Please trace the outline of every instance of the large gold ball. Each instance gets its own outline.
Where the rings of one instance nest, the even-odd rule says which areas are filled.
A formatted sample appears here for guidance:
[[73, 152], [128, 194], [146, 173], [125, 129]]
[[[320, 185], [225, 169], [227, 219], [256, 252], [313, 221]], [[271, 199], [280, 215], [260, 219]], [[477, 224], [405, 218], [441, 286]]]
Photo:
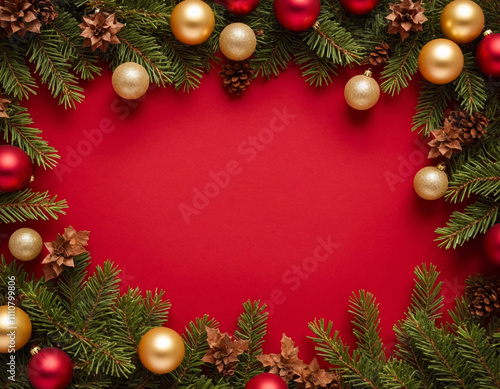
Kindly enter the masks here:
[[8, 244], [9, 250], [13, 257], [19, 260], [24, 261], [30, 261], [34, 259], [41, 253], [43, 246], [43, 242], [41, 237], [39, 233], [33, 229], [27, 228], [22, 228], [17, 230], [10, 236]]
[[18, 350], [28, 342], [30, 338], [32, 329], [32, 325], [28, 315], [24, 311], [17, 307], [4, 305], [5, 306], [0, 306], [0, 353], [7, 353], [11, 350]]
[[445, 7], [442, 12], [440, 21], [442, 31], [447, 38], [457, 43], [461, 44], [470, 42], [477, 38], [483, 30], [485, 21], [484, 14], [480, 6], [474, 2], [469, 0], [454, 0]]
[[254, 52], [256, 48], [256, 37], [254, 31], [247, 25], [243, 23], [232, 23], [225, 27], [222, 32], [219, 40], [221, 52], [228, 58], [234, 61], [241, 61], [250, 57]]
[[172, 32], [177, 39], [182, 42], [189, 45], [196, 45], [204, 42], [210, 37], [215, 25], [215, 18], [211, 7], [201, 0], [185, 0], [176, 5], [171, 14], [170, 21], [170, 25]]
[[127, 62], [118, 66], [115, 70], [112, 77], [112, 84], [115, 91], [118, 95], [125, 99], [132, 100], [138, 99], [144, 95], [148, 89], [150, 84], [150, 79], [147, 70], [142, 65], [132, 62]]
[[368, 72], [363, 75], [358, 75], [351, 78], [347, 83], [345, 87], [344, 94], [346, 102], [353, 108], [357, 110], [366, 110], [374, 106], [380, 98], [380, 88], [378, 84], [371, 76], [371, 72]]
[[158, 327], [148, 331], [142, 338], [139, 344], [139, 357], [144, 367], [154, 373], [161, 374], [166, 374], [176, 369], [181, 363], [184, 357], [185, 351], [185, 346], [182, 338], [178, 333], [171, 329], [163, 327]]
[[446, 39], [436, 39], [427, 43], [422, 49], [419, 54], [418, 61], [418, 66], [421, 73], [425, 79], [434, 84], [445, 84], [451, 82], [457, 78], [462, 71], [464, 63], [463, 55], [459, 46], [450, 40]]
[[448, 187], [448, 178], [442, 167], [441, 168], [430, 166], [429, 167], [425, 167], [418, 171], [414, 178], [414, 188], [416, 192], [422, 199], [429, 200], [435, 200], [441, 198], [445, 193]]

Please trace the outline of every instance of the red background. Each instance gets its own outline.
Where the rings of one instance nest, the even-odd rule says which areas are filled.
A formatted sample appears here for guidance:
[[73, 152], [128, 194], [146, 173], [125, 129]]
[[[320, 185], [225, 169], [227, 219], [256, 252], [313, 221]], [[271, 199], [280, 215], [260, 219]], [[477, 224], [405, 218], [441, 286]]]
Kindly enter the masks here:
[[[179, 331], [193, 318], [208, 313], [219, 319], [222, 330], [232, 332], [243, 302], [248, 299], [269, 299], [274, 290], [281, 290], [281, 303], [275, 305], [269, 323], [266, 351], [277, 352], [283, 331], [301, 346], [301, 356], [308, 361], [313, 349], [306, 323], [316, 317], [332, 320], [342, 336], [352, 342], [348, 299], [352, 292], [363, 288], [375, 294], [380, 304], [382, 336], [389, 348], [394, 340], [391, 326], [402, 317], [409, 303], [414, 267], [424, 262], [438, 265], [448, 308], [456, 294], [464, 290], [464, 278], [475, 271], [498, 272], [481, 257], [479, 240], [455, 251], [436, 248], [434, 229], [444, 225], [452, 209], [445, 201], [426, 202], [415, 195], [412, 181], [417, 169], [429, 164], [418, 144], [419, 136], [409, 131], [419, 89], [416, 81], [396, 99], [383, 95], [376, 107], [367, 112], [353, 111], [344, 102], [343, 89], [349, 77], [362, 72], [362, 68], [342, 71], [332, 86], [315, 89], [304, 82], [297, 68], [291, 68], [270, 82], [258, 80], [239, 100], [226, 96], [216, 71], [204, 78], [200, 89], [186, 94], [170, 88], [150, 90], [140, 105], [119, 100], [112, 89], [110, 71], [86, 86], [86, 100], [74, 111], [61, 109], [42, 86], [37, 97], [32, 98], [27, 105], [44, 137], [60, 151], [63, 165], [73, 162], [72, 172], [36, 170], [35, 190], [47, 190], [68, 200], [70, 208], [59, 221], [25, 223], [39, 230], [45, 241], [51, 240], [68, 225], [92, 231], [89, 248], [95, 266], [109, 258], [121, 267], [124, 285], [146, 289], [163, 288], [173, 304], [168, 325]], [[195, 187], [201, 190], [211, 180], [210, 171], [220, 172], [232, 160], [238, 161], [242, 171], [187, 225], [179, 209], [180, 202], [192, 205]], [[237, 147], [270, 123], [274, 109], [297, 115], [250, 163]], [[317, 237], [328, 238], [340, 246], [293, 290], [281, 277], [315, 252]], [[101, 123], [110, 123], [116, 130], [103, 136], [101, 143], [88, 151], [84, 130], [97, 129]], [[6, 253], [6, 235], [20, 227], [21, 223], [3, 227], [2, 252]], [[76, 163], [68, 159], [70, 149], [89, 153]], [[40, 262], [42, 256], [27, 266], [41, 275]], [[400, 177], [390, 186], [385, 176]]]

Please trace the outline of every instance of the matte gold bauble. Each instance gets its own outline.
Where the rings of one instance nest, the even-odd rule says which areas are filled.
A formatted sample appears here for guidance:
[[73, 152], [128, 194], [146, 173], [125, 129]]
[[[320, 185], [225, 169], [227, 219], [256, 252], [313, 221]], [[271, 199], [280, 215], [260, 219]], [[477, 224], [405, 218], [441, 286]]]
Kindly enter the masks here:
[[483, 30], [485, 21], [484, 14], [480, 6], [474, 2], [469, 0], [454, 0], [445, 7], [441, 14], [441, 29], [445, 36], [456, 43], [462, 44], [470, 42], [477, 38]]
[[344, 94], [346, 102], [353, 108], [357, 110], [366, 110], [374, 106], [380, 98], [380, 88], [377, 82], [372, 77], [372, 72], [368, 70], [362, 75], [358, 75], [351, 78], [347, 83], [345, 87]]
[[464, 63], [463, 55], [459, 46], [450, 40], [446, 39], [436, 39], [427, 43], [420, 52], [418, 59], [418, 66], [421, 73], [425, 79], [434, 84], [445, 84], [451, 82], [457, 78], [462, 71]]
[[225, 27], [222, 32], [219, 40], [221, 52], [228, 58], [234, 61], [241, 61], [250, 57], [254, 52], [256, 48], [256, 37], [254, 31], [247, 25], [243, 23], [232, 23]]
[[447, 190], [449, 181], [446, 173], [444, 172], [445, 168], [445, 164], [440, 164], [436, 167], [431, 166], [425, 167], [418, 171], [414, 178], [414, 188], [416, 192], [422, 199], [429, 200], [435, 200], [441, 198]]
[[204, 42], [210, 37], [215, 25], [215, 18], [211, 7], [204, 2], [199, 0], [185, 0], [176, 5], [171, 14], [170, 21], [170, 25], [172, 32], [177, 39], [182, 42], [189, 45], [196, 45]]
[[24, 261], [30, 261], [34, 259], [39, 255], [42, 250], [43, 246], [43, 242], [41, 237], [39, 233], [33, 229], [27, 228], [22, 228], [17, 230], [10, 236], [8, 246], [9, 246], [9, 250], [13, 257], [19, 260]]
[[154, 373], [161, 374], [166, 374], [176, 369], [181, 363], [184, 357], [185, 351], [185, 346], [182, 338], [178, 333], [171, 329], [163, 327], [158, 327], [148, 331], [142, 338], [139, 344], [139, 357], [144, 367]]
[[113, 87], [116, 93], [123, 98], [129, 100], [133, 100], [138, 99], [144, 95], [148, 89], [150, 84], [150, 79], [147, 70], [142, 65], [132, 62], [127, 62], [118, 66], [113, 73], [112, 82]]
[[32, 329], [32, 325], [28, 315], [24, 311], [17, 307], [4, 305], [5, 306], [0, 306], [0, 353], [6, 353], [13, 349], [17, 351], [29, 341]]

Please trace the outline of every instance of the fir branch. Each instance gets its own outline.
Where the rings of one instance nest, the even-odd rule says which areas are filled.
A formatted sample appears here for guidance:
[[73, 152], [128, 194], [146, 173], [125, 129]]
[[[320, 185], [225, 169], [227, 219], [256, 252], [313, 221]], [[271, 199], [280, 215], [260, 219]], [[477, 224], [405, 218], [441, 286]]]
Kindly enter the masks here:
[[90, 255], [88, 252], [74, 257], [74, 267], [65, 267], [65, 269], [60, 276], [57, 286], [61, 300], [61, 302], [67, 311], [73, 315], [76, 313], [80, 306], [83, 296], [82, 292], [84, 287], [84, 281], [87, 275], [87, 269], [90, 264]]
[[25, 63], [25, 55], [26, 57], [25, 47], [20, 46], [15, 48], [4, 42], [0, 44], [0, 83], [4, 92], [15, 97], [17, 99], [28, 98], [30, 94], [35, 94], [36, 83], [31, 74], [30, 70]]
[[415, 267], [415, 284], [412, 295], [412, 304], [410, 307], [410, 313], [422, 312], [430, 320], [435, 320], [441, 318], [442, 314], [444, 296], [441, 296], [442, 282], [437, 282], [437, 279], [440, 273], [436, 270], [436, 266], [431, 264], [428, 269], [424, 263], [420, 267]]
[[311, 86], [319, 87], [320, 86], [332, 84], [332, 76], [337, 74], [335, 70], [336, 66], [329, 60], [319, 57], [316, 52], [312, 50], [305, 44], [301, 40], [295, 45], [294, 60], [300, 67], [302, 75]]
[[66, 200], [57, 201], [57, 195], [51, 198], [47, 192], [34, 192], [30, 189], [26, 189], [22, 191], [4, 194], [0, 195], [0, 221], [3, 223], [9, 223], [18, 221], [23, 222], [30, 220], [49, 220], [49, 217], [58, 220], [58, 214], [65, 214], [65, 210], [67, 206]]
[[477, 66], [475, 56], [470, 52], [464, 54], [464, 66], [462, 71], [458, 78], [454, 83], [459, 102], [469, 114], [475, 111], [481, 112], [484, 108], [487, 100], [487, 88], [484, 80]]
[[435, 240], [439, 242], [439, 247], [444, 247], [448, 249], [451, 247], [455, 248], [462, 245], [467, 241], [476, 237], [480, 233], [484, 233], [497, 222], [500, 203], [483, 200], [479, 200], [466, 207], [465, 212], [454, 212], [447, 223], [446, 227], [438, 228], [435, 232], [440, 236]]

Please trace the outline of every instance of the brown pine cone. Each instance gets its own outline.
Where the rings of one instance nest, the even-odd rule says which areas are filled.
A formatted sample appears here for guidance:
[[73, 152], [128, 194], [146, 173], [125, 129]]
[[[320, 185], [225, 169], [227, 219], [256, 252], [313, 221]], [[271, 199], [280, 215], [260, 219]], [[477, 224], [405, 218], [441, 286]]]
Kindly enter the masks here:
[[472, 316], [487, 317], [494, 313], [500, 313], [500, 278], [493, 276], [489, 277], [485, 277], [481, 275], [477, 275], [476, 277], [472, 278], [467, 281], [468, 285], [466, 290], [470, 300], [469, 309]]
[[403, 0], [398, 4], [390, 4], [391, 14], [386, 17], [391, 23], [388, 29], [388, 34], [400, 34], [402, 41], [404, 41], [409, 35], [410, 31], [423, 31], [422, 24], [428, 20], [424, 15], [425, 10], [421, 5], [421, 1], [415, 2], [415, 3], [411, 0]]
[[51, 0], [37, 0], [34, 4], [34, 8], [37, 12], [38, 19], [42, 22], [43, 25], [51, 24], [59, 15], [55, 9], [54, 5]]
[[120, 30], [124, 27], [124, 24], [117, 22], [116, 14], [110, 14], [100, 10], [96, 10], [95, 14], [83, 18], [83, 22], [79, 26], [82, 31], [81, 36], [85, 38], [84, 43], [84, 47], [92, 47], [92, 51], [99, 49], [105, 53], [110, 44], [119, 44], [120, 41], [117, 35]]
[[11, 100], [7, 99], [4, 94], [0, 94], [0, 118], [9, 118], [9, 116], [7, 113], [7, 108], [8, 106], [11, 102]]
[[448, 115], [448, 120], [455, 129], [460, 131], [459, 140], [462, 143], [469, 144], [474, 142], [479, 139], [487, 132], [486, 129], [489, 123], [489, 119], [485, 116], [477, 112], [473, 112], [470, 116], [467, 112], [461, 110], [453, 111]]
[[223, 87], [227, 89], [231, 94], [238, 96], [249, 86], [253, 79], [254, 73], [250, 66], [249, 62], [247, 60], [243, 61], [234, 61], [228, 60], [226, 63], [222, 64], [222, 68], [219, 74], [223, 79]]
[[0, 0], [0, 25], [9, 37], [17, 33], [23, 38], [28, 31], [39, 34], [42, 23], [38, 17], [38, 13], [33, 5], [33, 0]]
[[427, 144], [432, 148], [429, 153], [428, 158], [434, 158], [438, 157], [442, 155], [450, 159], [452, 155], [461, 151], [462, 150], [459, 139], [460, 134], [460, 130], [459, 130], [452, 126], [449, 120], [445, 119], [444, 125], [440, 129], [431, 131], [431, 132], [434, 137], [434, 139]]
[[389, 45], [387, 43], [383, 42], [379, 45], [375, 47], [374, 52], [370, 53], [369, 60], [369, 61], [373, 66], [377, 66], [382, 64], [386, 62], [389, 58], [389, 54], [391, 49]]

